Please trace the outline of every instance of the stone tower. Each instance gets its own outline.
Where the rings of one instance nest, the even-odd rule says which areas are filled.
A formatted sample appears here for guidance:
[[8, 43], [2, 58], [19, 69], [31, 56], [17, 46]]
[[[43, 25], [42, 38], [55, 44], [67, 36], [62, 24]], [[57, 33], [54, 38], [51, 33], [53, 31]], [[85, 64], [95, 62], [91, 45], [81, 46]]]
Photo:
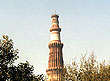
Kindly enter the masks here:
[[61, 29], [59, 26], [59, 21], [58, 20], [59, 16], [55, 14], [54, 14], [51, 16], [52, 20], [52, 25], [50, 29], [51, 34], [50, 37], [50, 43], [48, 44], [49, 50], [49, 56], [48, 65], [48, 69], [46, 70], [48, 77], [48, 81], [64, 81], [62, 80], [63, 76], [62, 76], [64, 64], [63, 61], [63, 54], [62, 53], [63, 43], [61, 43], [60, 35]]

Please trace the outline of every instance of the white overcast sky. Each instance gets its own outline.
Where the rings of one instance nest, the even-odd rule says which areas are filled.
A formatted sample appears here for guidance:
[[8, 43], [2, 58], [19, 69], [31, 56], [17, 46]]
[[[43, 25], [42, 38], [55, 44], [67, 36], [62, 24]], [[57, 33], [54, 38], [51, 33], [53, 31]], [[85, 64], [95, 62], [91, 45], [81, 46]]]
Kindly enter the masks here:
[[20, 58], [15, 62], [17, 63], [22, 62], [29, 61], [30, 64], [34, 65], [34, 73], [37, 74], [45, 73], [46, 67], [47, 69], [48, 64], [49, 48], [48, 50], [49, 36], [50, 34], [49, 29], [51, 26], [51, 14], [56, 10], [60, 17], [59, 16], [60, 27], [62, 28], [61, 35], [62, 42], [64, 43], [63, 53], [64, 61], [66, 62], [75, 57], [78, 59], [81, 58], [81, 54], [86, 54], [84, 53], [88, 52], [88, 56], [94, 50], [95, 54], [99, 61], [101, 61], [105, 59], [106, 61], [110, 61], [110, 0], [0, 0], [0, 37], [1, 39], [3, 34], [8, 35], [14, 42], [14, 47], [19, 49], [19, 54]]

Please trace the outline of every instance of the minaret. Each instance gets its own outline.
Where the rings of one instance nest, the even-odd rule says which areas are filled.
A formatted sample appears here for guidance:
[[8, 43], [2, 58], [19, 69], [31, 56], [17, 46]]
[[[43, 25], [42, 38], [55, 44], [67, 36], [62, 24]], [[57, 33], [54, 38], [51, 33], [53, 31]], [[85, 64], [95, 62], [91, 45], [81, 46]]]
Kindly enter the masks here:
[[62, 80], [63, 78], [63, 74], [62, 76], [64, 66], [63, 59], [62, 49], [63, 47], [63, 43], [61, 43], [60, 32], [61, 32], [61, 28], [59, 26], [59, 21], [58, 20], [59, 16], [55, 14], [54, 14], [51, 16], [52, 20], [52, 25], [50, 29], [51, 34], [50, 37], [50, 43], [48, 44], [49, 50], [49, 54], [48, 69], [46, 70], [48, 77], [48, 81], [64, 81]]

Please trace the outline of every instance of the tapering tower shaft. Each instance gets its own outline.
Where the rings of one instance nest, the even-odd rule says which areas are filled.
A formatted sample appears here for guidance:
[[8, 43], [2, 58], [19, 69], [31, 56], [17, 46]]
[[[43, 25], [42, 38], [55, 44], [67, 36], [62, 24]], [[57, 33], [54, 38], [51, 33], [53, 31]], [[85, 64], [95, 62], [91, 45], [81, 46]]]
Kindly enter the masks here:
[[50, 43], [48, 44], [49, 50], [49, 54], [48, 69], [46, 70], [48, 77], [48, 81], [62, 81], [63, 76], [62, 76], [64, 64], [63, 61], [63, 54], [62, 53], [63, 43], [61, 43], [60, 35], [61, 29], [59, 26], [59, 21], [58, 20], [59, 16], [55, 14], [53, 14], [51, 18], [52, 18], [52, 25], [50, 29], [51, 34], [50, 37]]

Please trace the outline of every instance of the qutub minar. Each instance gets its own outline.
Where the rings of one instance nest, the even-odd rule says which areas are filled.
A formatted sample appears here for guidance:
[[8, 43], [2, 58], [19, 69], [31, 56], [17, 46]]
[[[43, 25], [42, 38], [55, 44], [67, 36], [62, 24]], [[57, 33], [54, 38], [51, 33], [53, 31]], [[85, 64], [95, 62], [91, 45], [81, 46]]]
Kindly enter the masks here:
[[60, 35], [61, 29], [59, 26], [59, 19], [58, 21], [59, 15], [55, 14], [54, 14], [51, 16], [52, 20], [52, 25], [50, 29], [51, 34], [50, 37], [50, 43], [48, 44], [49, 50], [49, 56], [48, 65], [48, 69], [46, 70], [48, 77], [48, 81], [63, 81], [63, 70], [64, 66], [63, 57], [62, 49], [63, 47], [63, 43], [61, 43]]

